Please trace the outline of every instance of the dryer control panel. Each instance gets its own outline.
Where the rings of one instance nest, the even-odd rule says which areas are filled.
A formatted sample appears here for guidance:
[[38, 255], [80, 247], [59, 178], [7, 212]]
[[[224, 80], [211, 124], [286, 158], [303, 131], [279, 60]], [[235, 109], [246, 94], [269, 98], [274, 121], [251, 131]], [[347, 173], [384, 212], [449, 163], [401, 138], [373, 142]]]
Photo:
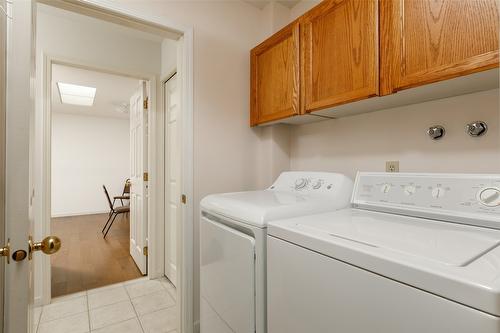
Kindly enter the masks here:
[[426, 174], [404, 173], [370, 173], [360, 172], [357, 176], [352, 198], [352, 207], [403, 214], [413, 216], [431, 218], [453, 222], [465, 223], [496, 228], [500, 229], [500, 175], [464, 174]]
[[352, 188], [353, 184], [352, 180], [343, 174], [323, 172], [311, 172], [292, 171], [281, 173], [277, 179], [267, 190], [294, 192], [298, 192], [306, 194], [315, 194], [328, 197], [333, 195], [337, 196], [339, 191], [343, 194], [352, 192]]

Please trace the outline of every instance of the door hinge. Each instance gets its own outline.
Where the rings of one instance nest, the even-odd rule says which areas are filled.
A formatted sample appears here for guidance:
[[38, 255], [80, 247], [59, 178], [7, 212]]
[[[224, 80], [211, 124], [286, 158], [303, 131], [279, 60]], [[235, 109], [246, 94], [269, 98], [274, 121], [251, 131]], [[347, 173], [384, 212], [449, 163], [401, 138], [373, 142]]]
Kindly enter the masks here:
[[148, 98], [146, 98], [143, 102], [143, 109], [147, 110], [148, 108]]
[[181, 202], [184, 204], [188, 203], [187, 202], [187, 196], [184, 194], [182, 194], [181, 197]]
[[148, 256], [148, 246], [146, 246], [143, 248], [143, 252], [144, 256]]
[[144, 172], [143, 177], [143, 181], [148, 181], [148, 172]]

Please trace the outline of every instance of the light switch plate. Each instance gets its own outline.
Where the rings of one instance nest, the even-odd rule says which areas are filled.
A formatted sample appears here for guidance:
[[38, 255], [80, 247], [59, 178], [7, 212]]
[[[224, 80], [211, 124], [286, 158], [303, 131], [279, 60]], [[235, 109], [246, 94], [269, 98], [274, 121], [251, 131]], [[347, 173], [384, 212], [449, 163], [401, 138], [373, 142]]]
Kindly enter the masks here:
[[386, 172], [399, 172], [399, 161], [386, 161]]

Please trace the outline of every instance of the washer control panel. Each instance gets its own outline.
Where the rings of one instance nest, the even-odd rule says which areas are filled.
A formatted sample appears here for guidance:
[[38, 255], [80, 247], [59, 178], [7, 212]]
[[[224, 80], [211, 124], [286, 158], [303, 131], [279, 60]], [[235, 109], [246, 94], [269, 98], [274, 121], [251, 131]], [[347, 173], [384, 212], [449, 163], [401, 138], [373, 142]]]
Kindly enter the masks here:
[[453, 220], [459, 218], [497, 221], [500, 222], [500, 175], [464, 174], [427, 174], [393, 173], [369, 173], [361, 172], [357, 174], [352, 200], [353, 207], [368, 208], [383, 211], [401, 211], [413, 216], [434, 216], [438, 215], [442, 218], [449, 217]]

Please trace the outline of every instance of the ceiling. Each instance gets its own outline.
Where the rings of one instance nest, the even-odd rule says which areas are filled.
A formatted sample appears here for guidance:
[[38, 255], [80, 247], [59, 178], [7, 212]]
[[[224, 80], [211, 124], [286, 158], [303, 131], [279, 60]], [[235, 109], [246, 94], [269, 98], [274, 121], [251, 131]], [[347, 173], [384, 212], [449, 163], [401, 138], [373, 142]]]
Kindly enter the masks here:
[[[260, 9], [262, 9], [268, 4], [272, 2], [271, 0], [242, 0]], [[289, 8], [293, 8], [296, 4], [300, 2], [300, 0], [282, 0], [280, 1], [276, 1], [276, 2]]]
[[[125, 119], [129, 119], [128, 108], [129, 100], [132, 95], [139, 86], [139, 80], [137, 79], [116, 75], [73, 67], [55, 64], [52, 68], [52, 112], [90, 116], [120, 118]], [[82, 106], [62, 104], [57, 85], [57, 82], [60, 82], [97, 88], [93, 106]]]

